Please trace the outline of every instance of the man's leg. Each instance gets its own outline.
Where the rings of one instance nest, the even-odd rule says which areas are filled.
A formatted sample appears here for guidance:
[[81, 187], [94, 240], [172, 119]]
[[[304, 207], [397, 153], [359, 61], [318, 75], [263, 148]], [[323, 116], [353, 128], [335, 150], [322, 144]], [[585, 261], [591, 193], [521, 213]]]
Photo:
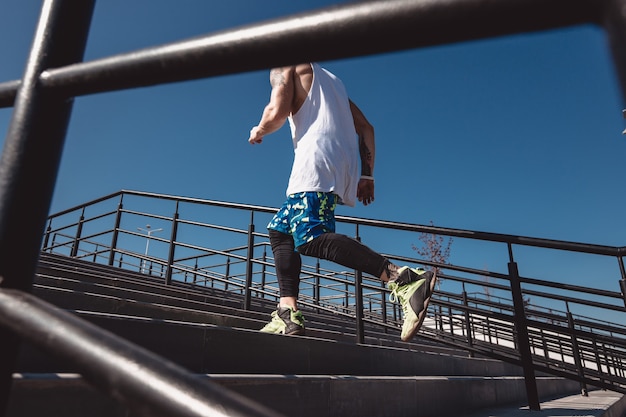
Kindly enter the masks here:
[[301, 262], [301, 258], [299, 253], [295, 251], [293, 238], [289, 235], [275, 230], [269, 230], [270, 243], [274, 257], [276, 271], [280, 292], [280, 300], [276, 311], [272, 313], [272, 320], [260, 331], [269, 333], [294, 334], [304, 334], [304, 319], [297, 307], [297, 299], [299, 292]]
[[347, 236], [335, 233], [326, 233], [298, 247], [298, 251], [304, 255], [311, 256], [332, 261], [346, 267], [362, 271], [379, 278], [388, 284], [391, 294], [392, 301], [398, 301], [403, 308], [404, 318], [401, 336], [402, 341], [408, 341], [415, 335], [421, 325], [432, 289], [431, 283], [436, 279], [432, 272], [410, 268], [406, 266], [401, 268], [391, 262], [384, 257], [358, 241]]
[[[298, 252], [304, 255], [332, 261], [346, 267], [362, 271], [376, 277], [380, 277], [385, 282], [389, 280], [389, 276], [396, 272], [397, 268], [389, 262], [386, 258], [354, 239], [344, 235], [336, 233], [325, 233], [302, 245], [297, 248]], [[388, 265], [390, 270], [387, 273]]]

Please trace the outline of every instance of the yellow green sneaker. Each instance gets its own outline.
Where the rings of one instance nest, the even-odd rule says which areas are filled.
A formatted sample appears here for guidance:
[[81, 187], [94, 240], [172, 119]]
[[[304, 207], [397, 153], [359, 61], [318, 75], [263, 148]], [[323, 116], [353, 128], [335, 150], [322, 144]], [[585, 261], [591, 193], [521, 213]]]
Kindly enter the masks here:
[[389, 298], [391, 302], [399, 302], [403, 310], [403, 314], [404, 320], [401, 335], [401, 340], [407, 341], [414, 337], [421, 326], [431, 294], [435, 277], [433, 272], [420, 269], [414, 269], [407, 267], [403, 267], [398, 270], [398, 278], [388, 282], [387, 286], [391, 291]]
[[305, 335], [304, 317], [300, 311], [295, 311], [290, 307], [284, 307], [278, 306], [277, 310], [271, 313], [272, 320], [259, 331], [266, 333], [293, 335]]

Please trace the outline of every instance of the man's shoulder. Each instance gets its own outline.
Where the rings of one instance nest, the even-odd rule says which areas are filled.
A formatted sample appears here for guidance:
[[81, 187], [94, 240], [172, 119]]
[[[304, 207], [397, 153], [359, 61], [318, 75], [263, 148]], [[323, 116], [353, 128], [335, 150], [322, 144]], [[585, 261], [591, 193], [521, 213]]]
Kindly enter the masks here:
[[302, 63], [304, 64], [299, 64], [294, 66], [294, 69], [297, 74], [300, 75], [312, 74], [313, 71], [312, 66], [310, 63]]

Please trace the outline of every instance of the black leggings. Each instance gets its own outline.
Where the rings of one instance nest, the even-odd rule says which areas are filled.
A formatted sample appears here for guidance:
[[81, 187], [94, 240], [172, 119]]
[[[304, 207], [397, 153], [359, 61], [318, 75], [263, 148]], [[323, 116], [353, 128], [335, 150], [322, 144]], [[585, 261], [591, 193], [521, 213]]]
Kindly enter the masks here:
[[270, 242], [273, 253], [281, 297], [298, 297], [299, 289], [301, 262], [301, 254], [322, 259], [329, 260], [346, 267], [367, 273], [377, 278], [381, 276], [388, 263], [387, 259], [356, 240], [345, 235], [334, 233], [326, 233], [295, 249], [292, 236], [287, 234], [269, 229]]

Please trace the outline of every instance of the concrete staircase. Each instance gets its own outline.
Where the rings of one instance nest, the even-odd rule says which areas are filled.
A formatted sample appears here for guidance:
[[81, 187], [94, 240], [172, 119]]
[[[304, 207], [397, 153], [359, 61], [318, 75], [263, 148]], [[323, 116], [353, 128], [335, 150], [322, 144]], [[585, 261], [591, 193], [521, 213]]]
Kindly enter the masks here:
[[[352, 416], [458, 416], [506, 405], [526, 404], [524, 379], [520, 367], [498, 361], [482, 358], [471, 358], [465, 353], [416, 337], [412, 343], [399, 342], [399, 332], [370, 328], [365, 344], [357, 344], [353, 321], [330, 314], [304, 310], [307, 321], [307, 336], [297, 337], [262, 334], [258, 332], [275, 306], [274, 301], [255, 298], [249, 311], [242, 310], [243, 299], [241, 295], [208, 288], [199, 288], [180, 283], [168, 285], [147, 275], [57, 255], [42, 254], [33, 290], [34, 294], [51, 303], [182, 366], [199, 378], [207, 378], [286, 415], [347, 417]], [[24, 344], [18, 362], [7, 417], [60, 416], [132, 416], [133, 412], [105, 396], [87, 384], [72, 365]], [[537, 380], [540, 397], [549, 398], [579, 392], [579, 383], [541, 374]]]

